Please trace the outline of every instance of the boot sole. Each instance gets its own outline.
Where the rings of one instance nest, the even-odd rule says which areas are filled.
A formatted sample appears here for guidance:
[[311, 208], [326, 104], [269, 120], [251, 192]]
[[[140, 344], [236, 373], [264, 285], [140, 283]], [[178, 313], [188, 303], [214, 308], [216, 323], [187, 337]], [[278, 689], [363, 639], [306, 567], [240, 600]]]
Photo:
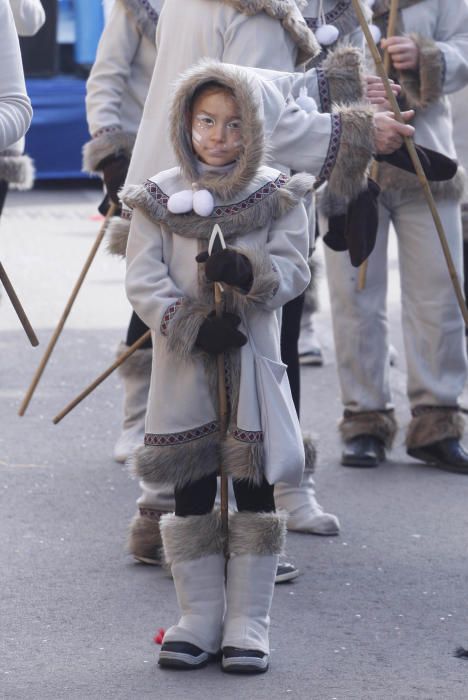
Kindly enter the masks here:
[[435, 467], [441, 470], [450, 472], [455, 473], [467, 475], [468, 473], [468, 467], [458, 467], [439, 461], [435, 459], [431, 456], [425, 453], [424, 450], [407, 450], [407, 454], [411, 457], [419, 461], [424, 463]]
[[210, 661], [215, 660], [214, 656], [206, 652], [205, 652], [197, 657], [194, 657], [189, 654], [167, 651], [161, 651], [159, 655], [158, 663], [160, 667], [183, 670], [193, 670], [205, 667]]
[[342, 457], [341, 461], [341, 465], [346, 467], [367, 468], [374, 468], [380, 465], [384, 460], [377, 458], [360, 459], [351, 457]]
[[264, 659], [248, 657], [237, 657], [230, 659], [222, 658], [222, 670], [227, 673], [240, 674], [258, 674], [266, 672], [269, 666], [269, 659]]

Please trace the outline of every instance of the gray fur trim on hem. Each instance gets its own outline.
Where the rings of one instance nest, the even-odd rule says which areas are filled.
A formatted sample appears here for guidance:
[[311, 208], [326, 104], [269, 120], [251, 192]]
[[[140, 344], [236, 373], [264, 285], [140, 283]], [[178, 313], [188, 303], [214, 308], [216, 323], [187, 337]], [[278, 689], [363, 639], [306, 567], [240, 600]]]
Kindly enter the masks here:
[[106, 249], [109, 254], [118, 256], [122, 258], [126, 258], [126, 251], [130, 227], [130, 221], [114, 215], [109, 223], [106, 232]]
[[133, 17], [141, 33], [149, 39], [154, 45], [155, 41], [156, 28], [159, 17], [158, 13], [149, 0], [122, 0], [123, 3], [126, 9]]
[[327, 58], [323, 62], [321, 67], [327, 77], [330, 97], [331, 102], [337, 104], [349, 104], [358, 102], [365, 98], [364, 75], [361, 53], [357, 48], [350, 46], [343, 46], [328, 54]]
[[317, 450], [314, 441], [310, 435], [303, 435], [303, 440], [305, 456], [305, 466], [304, 471], [308, 473], [313, 473], [315, 472], [317, 456]]
[[341, 134], [338, 153], [335, 164], [329, 178], [328, 184], [331, 194], [342, 196], [348, 201], [355, 199], [366, 185], [367, 176], [374, 148], [374, 138], [373, 111], [371, 107], [361, 103], [348, 106], [343, 106], [333, 110], [341, 116]]
[[229, 521], [229, 554], [234, 555], [264, 555], [281, 554], [284, 550], [286, 531], [287, 512], [280, 511], [275, 513], [264, 513], [236, 512], [231, 515]]
[[[401, 191], [407, 193], [420, 193], [423, 197], [423, 191], [417, 175], [402, 170], [382, 161], [379, 165], [377, 181], [382, 191]], [[431, 191], [435, 199], [454, 199], [460, 202], [468, 191], [467, 182], [467, 174], [463, 167], [459, 166], [456, 174], [450, 181], [434, 182], [429, 183]]]
[[[150, 378], [152, 365], [152, 348], [141, 348], [137, 350], [122, 363], [118, 368], [118, 372], [122, 378], [138, 376], [141, 377], [146, 377]], [[130, 347], [125, 342], [121, 342], [118, 347], [116, 355], [116, 359], [122, 356]]]
[[345, 411], [344, 415], [339, 425], [341, 436], [344, 442], [351, 440], [359, 436], [366, 435], [370, 435], [380, 439], [389, 450], [392, 446], [397, 432], [398, 427], [393, 410], [381, 411], [376, 410], [357, 412]]
[[35, 171], [32, 159], [26, 155], [4, 155], [0, 154], [0, 180], [8, 182], [11, 189], [23, 190], [27, 190], [31, 189], [34, 183], [34, 179]]
[[168, 323], [165, 335], [167, 339], [167, 345], [168, 349], [173, 355], [181, 360], [186, 360], [190, 358], [194, 352], [202, 353], [195, 345], [200, 328], [202, 324], [208, 315], [213, 309], [214, 305], [200, 301], [183, 298], [182, 302], [172, 318]]
[[156, 562], [162, 561], [163, 557], [162, 542], [160, 531], [159, 522], [157, 519], [143, 517], [138, 513], [132, 520], [130, 524], [127, 542], [127, 551], [136, 558], [150, 559]]
[[415, 71], [400, 71], [399, 76], [399, 81], [402, 87], [402, 93], [405, 98], [409, 108], [425, 108], [442, 97], [445, 74], [445, 61], [443, 53], [433, 39], [415, 33], [409, 35], [419, 49], [419, 69]]
[[229, 476], [236, 480], [246, 480], [257, 486], [262, 483], [264, 474], [264, 455], [263, 442], [256, 442], [252, 443], [240, 441], [231, 435], [228, 435], [221, 445], [222, 462]]
[[223, 552], [224, 539], [222, 532], [221, 518], [218, 509], [204, 515], [194, 515], [183, 517], [170, 513], [162, 516], [160, 522], [160, 526], [166, 562], [170, 565], [185, 561], [193, 560]]
[[132, 472], [141, 479], [159, 485], [167, 485], [179, 488], [219, 471], [219, 432], [214, 432], [181, 444], [159, 446], [145, 445], [136, 450], [130, 460]]
[[126, 155], [130, 160], [135, 140], [136, 134], [119, 130], [102, 133], [85, 144], [82, 149], [83, 161], [83, 171], [91, 173], [99, 172], [99, 164], [106, 158], [113, 155]]
[[413, 410], [413, 417], [409, 425], [406, 437], [406, 444], [407, 448], [417, 448], [427, 446], [448, 438], [452, 438], [461, 439], [464, 433], [465, 421], [458, 407], [428, 406], [419, 406]]

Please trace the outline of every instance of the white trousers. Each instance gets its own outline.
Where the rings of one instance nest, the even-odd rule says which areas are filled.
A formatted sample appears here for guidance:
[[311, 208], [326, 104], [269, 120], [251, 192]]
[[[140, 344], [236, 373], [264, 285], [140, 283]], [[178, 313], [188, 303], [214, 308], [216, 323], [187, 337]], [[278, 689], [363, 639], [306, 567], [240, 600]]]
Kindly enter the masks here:
[[[326, 247], [327, 274], [330, 293], [337, 364], [344, 408], [353, 411], [382, 410], [392, 408], [389, 375], [389, 350], [386, 305], [388, 274], [387, 248], [390, 223], [394, 225], [398, 241], [402, 310], [402, 319], [407, 367], [407, 393], [412, 408], [418, 405], [455, 406], [465, 384], [467, 365], [463, 318], [458, 306], [434, 223], [422, 193], [391, 192], [380, 195], [379, 224], [376, 246], [369, 259], [366, 288], [362, 291], [357, 290], [358, 270], [352, 267], [347, 253], [336, 253]], [[456, 200], [438, 200], [437, 205], [460, 282], [463, 286], [462, 238], [460, 206]], [[326, 221], [321, 219], [321, 229], [326, 233]]]

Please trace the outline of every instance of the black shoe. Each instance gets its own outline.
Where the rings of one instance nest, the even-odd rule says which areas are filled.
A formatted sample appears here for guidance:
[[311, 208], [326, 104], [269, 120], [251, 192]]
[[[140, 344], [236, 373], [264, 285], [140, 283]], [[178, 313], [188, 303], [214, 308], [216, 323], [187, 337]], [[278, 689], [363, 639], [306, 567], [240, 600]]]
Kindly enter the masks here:
[[205, 666], [209, 662], [215, 660], [215, 655], [209, 653], [192, 644], [185, 642], [166, 642], [162, 644], [159, 656], [158, 663], [161, 667], [179, 669], [185, 670], [201, 668]]
[[410, 456], [421, 461], [434, 465], [444, 470], [462, 474], [468, 474], [468, 453], [457, 438], [447, 438], [427, 446], [416, 448], [408, 448], [406, 453]]
[[231, 673], [263, 673], [268, 670], [269, 662], [269, 655], [257, 650], [247, 650], [234, 647], [223, 647], [222, 668], [224, 672]]
[[285, 562], [279, 562], [276, 573], [275, 580], [276, 584], [280, 583], [284, 583], [293, 580], [299, 576], [299, 570], [293, 564]]
[[372, 435], [360, 435], [345, 442], [345, 446], [342, 455], [341, 463], [343, 466], [358, 467], [364, 467], [368, 468], [378, 466], [386, 457], [384, 444], [382, 440]]

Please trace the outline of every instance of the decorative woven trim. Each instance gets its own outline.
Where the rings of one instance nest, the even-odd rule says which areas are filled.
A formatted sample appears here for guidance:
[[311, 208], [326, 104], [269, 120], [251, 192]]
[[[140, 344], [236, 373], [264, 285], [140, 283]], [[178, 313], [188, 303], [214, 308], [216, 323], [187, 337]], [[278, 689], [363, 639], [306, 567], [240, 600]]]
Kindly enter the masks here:
[[179, 298], [172, 304], [168, 307], [164, 313], [160, 326], [160, 331], [162, 335], [167, 336], [168, 332], [168, 327], [171, 321], [183, 303], [183, 298]]
[[251, 443], [260, 443], [264, 441], [263, 431], [251, 431], [243, 430], [237, 427], [231, 431], [233, 438], [241, 442]]
[[[350, 7], [350, 0], [341, 0], [332, 10], [325, 14], [325, 24], [332, 24], [336, 22], [345, 12], [349, 11]], [[306, 24], [311, 30], [315, 32], [321, 24], [321, 19], [318, 17], [305, 17]], [[357, 19], [356, 24], [357, 26]]]
[[149, 508], [139, 506], [139, 516], [158, 522], [160, 520], [161, 516], [167, 513], [167, 511], [162, 511], [156, 510]]
[[189, 430], [175, 433], [163, 434], [145, 433], [144, 443], [146, 446], [157, 447], [169, 447], [189, 443], [216, 432], [219, 431], [219, 422], [214, 421]]
[[92, 138], [97, 138], [104, 134], [109, 133], [113, 133], [122, 131], [122, 128], [119, 126], [109, 126], [107, 127], [102, 127], [92, 134]]
[[340, 114], [331, 114], [331, 120], [332, 126], [330, 140], [327, 155], [317, 180], [328, 180], [335, 165], [340, 147], [342, 128], [341, 118]]
[[131, 221], [132, 217], [132, 210], [127, 209], [123, 207], [120, 216], [120, 218], [125, 219], [123, 220]]
[[324, 113], [327, 113], [331, 111], [331, 103], [329, 86], [327, 78], [323, 69], [317, 68], [316, 72], [319, 95], [321, 107], [321, 111]]

